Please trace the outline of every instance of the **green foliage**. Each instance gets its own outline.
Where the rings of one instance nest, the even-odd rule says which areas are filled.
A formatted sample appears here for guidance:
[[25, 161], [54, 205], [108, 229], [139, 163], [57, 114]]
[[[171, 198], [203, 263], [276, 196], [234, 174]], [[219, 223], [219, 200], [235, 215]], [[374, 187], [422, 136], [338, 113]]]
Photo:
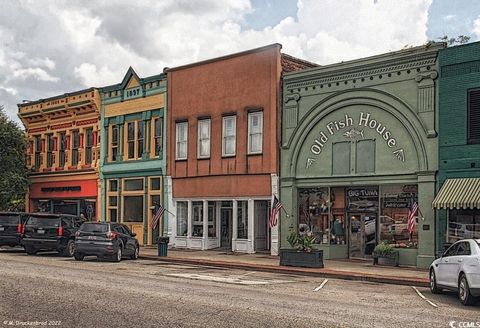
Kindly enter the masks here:
[[397, 251], [395, 249], [395, 248], [389, 244], [387, 242], [383, 241], [376, 246], [374, 250], [375, 254], [379, 255], [380, 256], [384, 256], [392, 254]]
[[17, 124], [9, 119], [4, 111], [4, 106], [0, 105], [0, 210], [21, 210], [24, 202], [25, 193], [28, 186], [28, 178], [25, 157], [27, 141], [24, 133]]
[[442, 36], [444, 37], [437, 38], [441, 41], [446, 43], [448, 45], [446, 46], [451, 46], [465, 44], [469, 42], [471, 38], [470, 36], [462, 35], [460, 35], [456, 38], [451, 38], [446, 35]]
[[287, 238], [287, 242], [288, 241], [291, 247], [297, 249], [301, 251], [310, 252], [313, 248], [313, 243], [314, 245], [316, 239], [311, 231], [309, 231], [306, 233], [301, 235], [294, 231], [293, 230]]

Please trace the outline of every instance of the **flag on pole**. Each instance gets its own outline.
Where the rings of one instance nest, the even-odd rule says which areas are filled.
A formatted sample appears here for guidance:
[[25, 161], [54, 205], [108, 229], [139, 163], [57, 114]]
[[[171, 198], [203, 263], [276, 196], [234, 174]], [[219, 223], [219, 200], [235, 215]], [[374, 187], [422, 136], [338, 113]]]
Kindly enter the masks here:
[[155, 214], [153, 218], [152, 219], [152, 229], [155, 229], [160, 219], [166, 210], [161, 204], [156, 204], [155, 207]]
[[417, 215], [418, 208], [418, 204], [415, 200], [415, 202], [413, 202], [410, 209], [409, 210], [407, 222], [407, 229], [410, 234], [413, 233], [415, 224], [415, 218]]
[[278, 221], [279, 210], [283, 208], [283, 205], [278, 199], [275, 195], [272, 195], [272, 199], [270, 215], [269, 220], [269, 228], [271, 228], [277, 225]]

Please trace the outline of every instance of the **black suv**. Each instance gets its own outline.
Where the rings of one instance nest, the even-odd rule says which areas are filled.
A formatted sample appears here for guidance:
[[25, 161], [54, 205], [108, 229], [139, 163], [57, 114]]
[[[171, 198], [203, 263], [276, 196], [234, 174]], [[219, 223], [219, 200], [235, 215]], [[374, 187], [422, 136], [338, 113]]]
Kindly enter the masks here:
[[121, 261], [122, 257], [128, 256], [132, 259], [137, 259], [139, 255], [139, 244], [136, 238], [136, 234], [132, 232], [126, 225], [118, 223], [102, 222], [84, 222], [76, 234], [75, 243], [75, 251], [74, 256], [76, 260], [82, 261], [84, 256], [93, 255], [99, 258], [110, 258], [117, 262]]
[[24, 227], [24, 234], [22, 242], [28, 255], [35, 255], [39, 250], [54, 250], [58, 252], [62, 255], [70, 257], [74, 255], [75, 239], [75, 234], [84, 220], [76, 216], [64, 214], [36, 213], [29, 215]]
[[23, 231], [24, 224], [29, 214], [21, 212], [0, 212], [0, 246], [8, 245], [13, 247], [21, 245], [22, 229]]

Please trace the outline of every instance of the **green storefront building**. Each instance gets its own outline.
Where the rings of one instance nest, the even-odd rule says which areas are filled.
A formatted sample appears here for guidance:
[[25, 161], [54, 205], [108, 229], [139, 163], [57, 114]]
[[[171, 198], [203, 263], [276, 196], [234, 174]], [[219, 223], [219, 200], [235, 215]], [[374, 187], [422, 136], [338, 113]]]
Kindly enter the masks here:
[[433, 204], [438, 211], [438, 250], [441, 251], [445, 242], [451, 243], [464, 238], [480, 238], [480, 41], [469, 44], [442, 49], [439, 54], [440, 75], [439, 80], [439, 111], [440, 141], [439, 154], [440, 158], [438, 179], [440, 189]]
[[121, 83], [101, 88], [101, 164], [100, 168], [101, 188], [102, 220], [117, 222], [123, 222], [135, 232], [140, 243], [144, 245], [156, 243], [159, 235], [168, 225], [161, 218], [157, 225], [151, 224], [160, 205], [166, 208], [165, 193], [166, 174], [165, 143], [164, 132], [166, 92], [166, 78], [164, 74], [157, 75], [141, 79], [130, 67]]
[[[316, 238], [316, 247], [323, 250], [325, 259], [348, 258], [370, 258], [376, 244], [384, 240], [398, 248], [400, 256], [400, 264], [427, 267], [435, 257], [436, 217], [432, 205], [436, 190], [436, 176], [438, 169], [438, 87], [438, 75], [437, 54], [444, 45], [435, 43], [357, 60], [289, 73], [284, 76], [283, 96], [280, 197], [289, 215], [281, 214], [281, 247], [288, 247], [287, 237], [291, 231], [305, 232], [310, 230]], [[416, 202], [420, 209], [413, 233], [407, 230], [408, 214]]]

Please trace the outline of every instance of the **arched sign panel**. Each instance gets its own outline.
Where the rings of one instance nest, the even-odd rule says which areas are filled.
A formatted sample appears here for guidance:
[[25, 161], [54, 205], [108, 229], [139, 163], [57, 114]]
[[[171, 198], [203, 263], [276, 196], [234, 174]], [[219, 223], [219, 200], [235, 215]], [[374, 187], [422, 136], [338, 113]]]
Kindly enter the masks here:
[[342, 107], [323, 116], [318, 121], [308, 133], [302, 144], [296, 163], [296, 178], [309, 177], [360, 175], [405, 174], [419, 172], [419, 160], [413, 139], [405, 125], [392, 114], [376, 106], [355, 104]]

